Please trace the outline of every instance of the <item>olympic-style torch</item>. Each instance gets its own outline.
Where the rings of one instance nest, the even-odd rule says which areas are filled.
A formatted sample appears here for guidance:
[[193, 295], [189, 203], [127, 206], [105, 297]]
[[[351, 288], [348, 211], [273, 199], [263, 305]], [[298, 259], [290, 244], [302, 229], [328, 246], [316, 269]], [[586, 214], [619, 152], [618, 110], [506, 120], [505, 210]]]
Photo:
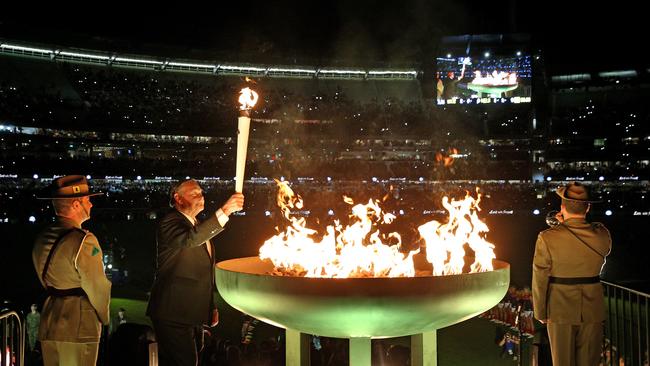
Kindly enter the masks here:
[[254, 91], [247, 87], [240, 91], [239, 101], [240, 105], [238, 121], [237, 149], [236, 172], [235, 183], [236, 181], [236, 192], [241, 193], [243, 192], [243, 186], [248, 143], [250, 124], [250, 112], [258, 100], [258, 94]]

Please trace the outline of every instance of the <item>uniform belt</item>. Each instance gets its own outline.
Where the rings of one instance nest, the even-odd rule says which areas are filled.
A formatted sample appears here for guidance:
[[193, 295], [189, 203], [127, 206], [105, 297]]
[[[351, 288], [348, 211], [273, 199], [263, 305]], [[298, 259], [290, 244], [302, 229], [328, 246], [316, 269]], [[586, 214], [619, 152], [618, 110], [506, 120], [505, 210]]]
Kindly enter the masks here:
[[557, 277], [549, 276], [549, 283], [562, 284], [568, 285], [587, 284], [592, 284], [600, 282], [600, 276], [588, 277]]
[[47, 293], [49, 296], [56, 297], [62, 297], [71, 296], [86, 297], [87, 295], [83, 289], [79, 287], [75, 288], [63, 289], [59, 289], [52, 287], [47, 286]]

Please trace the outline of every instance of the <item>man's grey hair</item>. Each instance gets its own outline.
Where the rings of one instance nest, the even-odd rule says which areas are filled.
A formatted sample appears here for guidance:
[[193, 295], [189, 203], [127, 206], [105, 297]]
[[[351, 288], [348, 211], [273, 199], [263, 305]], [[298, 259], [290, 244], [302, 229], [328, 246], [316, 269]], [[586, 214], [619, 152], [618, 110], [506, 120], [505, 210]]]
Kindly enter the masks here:
[[198, 186], [198, 182], [194, 179], [187, 179], [178, 182], [174, 184], [170, 187], [169, 196], [169, 206], [173, 208], [176, 207], [175, 194], [179, 193], [183, 185], [190, 182], [195, 182]]

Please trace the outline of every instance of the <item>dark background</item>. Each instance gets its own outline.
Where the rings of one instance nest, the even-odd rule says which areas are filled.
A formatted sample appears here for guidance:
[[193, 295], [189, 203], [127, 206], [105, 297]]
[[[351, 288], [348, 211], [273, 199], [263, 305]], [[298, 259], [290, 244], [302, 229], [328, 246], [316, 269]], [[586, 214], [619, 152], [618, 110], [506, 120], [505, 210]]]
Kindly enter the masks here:
[[239, 2], [223, 2], [187, 3], [168, 5], [161, 2], [145, 3], [62, 3], [33, 6], [19, 5], [0, 14], [0, 37], [28, 41], [173, 57], [202, 58], [243, 62], [275, 62], [282, 60], [299, 64], [330, 64], [339, 62], [352, 66], [381, 63], [418, 65], [423, 66], [432, 62], [439, 49], [440, 37], [449, 35], [526, 33], [531, 35], [533, 52], [539, 49], [546, 53], [547, 67], [551, 73], [584, 72], [589, 70], [646, 67], [648, 59], [644, 46], [646, 16], [637, 2], [625, 1], [606, 3], [579, 1], [492, 1], [488, 2], [408, 0], [400, 1], [263, 1], [254, 0]]

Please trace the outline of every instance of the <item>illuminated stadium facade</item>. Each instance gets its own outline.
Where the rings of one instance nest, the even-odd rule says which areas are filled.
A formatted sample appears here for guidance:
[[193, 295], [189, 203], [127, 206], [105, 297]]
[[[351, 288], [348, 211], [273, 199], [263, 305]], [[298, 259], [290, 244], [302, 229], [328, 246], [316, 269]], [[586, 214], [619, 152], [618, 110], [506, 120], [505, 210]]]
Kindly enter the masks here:
[[[517, 72], [530, 80], [527, 95], [552, 95], [517, 107], [502, 106], [501, 98], [494, 99], [495, 107], [464, 104], [462, 98], [447, 106], [428, 101], [422, 89], [429, 84], [422, 80], [423, 71], [346, 68], [210, 63], [205, 61], [165, 59], [87, 50], [46, 47], [4, 40], [0, 45], [0, 51], [8, 61], [20, 63], [21, 58], [39, 68], [31, 59], [80, 66], [62, 77], [70, 80], [76, 99], [85, 99], [84, 93], [99, 94], [103, 86], [93, 89], [76, 80], [75, 71], [95, 84], [113, 81], [97, 79], [95, 72], [103, 67], [116, 75], [133, 76], [141, 82], [153, 71], [163, 72], [157, 78], [169, 73], [165, 82], [175, 82], [174, 74], [195, 75], [180, 85], [223, 83], [225, 89], [244, 76], [257, 77], [260, 82], [278, 89], [297, 87], [312, 95], [313, 102], [290, 111], [272, 111], [254, 116], [256, 134], [252, 135], [254, 154], [259, 160], [274, 163], [289, 154], [315, 156], [334, 162], [359, 160], [374, 164], [411, 164], [410, 173], [402, 175], [409, 179], [437, 180], [430, 172], [442, 155], [455, 154], [457, 165], [481, 154], [485, 156], [487, 166], [498, 166], [504, 162], [521, 166], [504, 175], [478, 173], [465, 178], [533, 180], [577, 178], [582, 180], [617, 179], [644, 180], [647, 165], [643, 146], [648, 143], [642, 125], [634, 120], [643, 117], [642, 112], [626, 116], [628, 125], [619, 141], [612, 141], [610, 127], [606, 121], [597, 124], [599, 129], [588, 128], [582, 120], [592, 118], [594, 103], [566, 124], [566, 116], [557, 116], [559, 112], [597, 98], [609, 102], [630, 100], [628, 94], [643, 95], [646, 91], [639, 82], [647, 78], [647, 71], [628, 70], [551, 76], [551, 87], [537, 86], [538, 91], [530, 92], [530, 85], [534, 78], [529, 63], [531, 58], [538, 60], [538, 68], [542, 67], [541, 54], [529, 54], [521, 37], [510, 46], [486, 56], [487, 50], [495, 50], [495, 46], [486, 41], [490, 36], [474, 36], [472, 53], [479, 58], [477, 65], [494, 63], [502, 54], [514, 52], [529, 65]], [[26, 150], [20, 153], [23, 159], [46, 157], [57, 160], [69, 158], [98, 158], [105, 160], [127, 158], [188, 161], [201, 160], [201, 156], [226, 156], [233, 143], [228, 127], [229, 112], [206, 112], [193, 117], [170, 109], [166, 115], [178, 114], [173, 123], [156, 119], [147, 112], [124, 113], [119, 123], [101, 122], [107, 118], [87, 113], [76, 107], [64, 112], [65, 117], [49, 122], [4, 118], [2, 131], [8, 133], [20, 127], [19, 134], [12, 134]], [[379, 123], [371, 115], [365, 120], [353, 112], [334, 115], [317, 112], [318, 108], [337, 106], [336, 100], [341, 84], [349, 98], [368, 101], [372, 98], [402, 99], [402, 103], [423, 103], [425, 110], [402, 109], [386, 118], [391, 120]], [[470, 45], [472, 36], [449, 39], [443, 53], [438, 60], [439, 75], [453, 73], [445, 65], [459, 45]], [[571, 146], [581, 146], [578, 150], [591, 157], [601, 155], [597, 160], [565, 160]], [[637, 148], [638, 160], [623, 163], [604, 147], [615, 149], [617, 155], [626, 154], [626, 149]], [[55, 136], [68, 147], [46, 152], [28, 147], [48, 141], [58, 145]], [[90, 172], [94, 175], [143, 175], [120, 168], [115, 172]], [[31, 177], [29, 170], [23, 167], [6, 173]], [[269, 177], [274, 171], [261, 167], [257, 175]], [[321, 94], [335, 94], [331, 102], [323, 104]], [[184, 103], [197, 110], [196, 99], [188, 99]], [[568, 171], [559, 175], [543, 173], [559, 169]], [[633, 86], [633, 91], [619, 90], [619, 85]], [[304, 134], [319, 136], [316, 144]], [[74, 120], [89, 121], [81, 128]], [[116, 106], [118, 112], [134, 106]], [[292, 125], [283, 135], [278, 132]], [[375, 93], [373, 98], [367, 94], [370, 89]], [[6, 161], [14, 160], [5, 152]], [[111, 87], [125, 88], [127, 83]], [[307, 169], [301, 175], [312, 176]], [[294, 145], [288, 152], [287, 143]], [[213, 159], [209, 169], [215, 169]], [[389, 168], [386, 177], [392, 174]]]

